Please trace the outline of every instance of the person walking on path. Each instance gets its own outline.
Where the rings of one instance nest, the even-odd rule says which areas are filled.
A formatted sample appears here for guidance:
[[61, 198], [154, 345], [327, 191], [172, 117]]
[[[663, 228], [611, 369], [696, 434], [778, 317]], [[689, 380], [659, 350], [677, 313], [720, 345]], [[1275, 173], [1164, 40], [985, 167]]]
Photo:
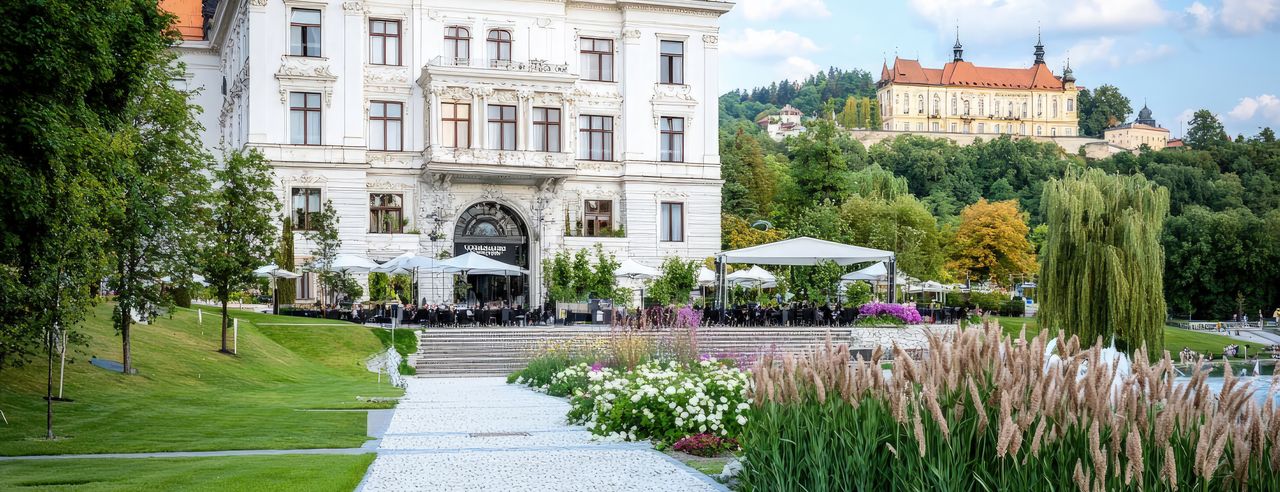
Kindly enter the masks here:
[[1280, 328], [1280, 307], [1277, 307], [1275, 311], [1274, 311], [1272, 315], [1278, 328]]

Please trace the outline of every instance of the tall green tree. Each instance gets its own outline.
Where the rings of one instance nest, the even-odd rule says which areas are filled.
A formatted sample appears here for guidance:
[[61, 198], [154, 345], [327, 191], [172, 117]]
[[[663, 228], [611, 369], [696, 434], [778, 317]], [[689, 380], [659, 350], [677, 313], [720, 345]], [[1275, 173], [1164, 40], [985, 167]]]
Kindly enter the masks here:
[[697, 288], [696, 276], [699, 263], [694, 261], [685, 261], [676, 257], [668, 257], [661, 266], [661, 275], [653, 281], [652, 285], [647, 293], [652, 300], [663, 305], [682, 305], [689, 302], [691, 292]]
[[795, 188], [792, 198], [793, 205], [799, 207], [822, 202], [839, 203], [850, 194], [851, 186], [846, 159], [842, 147], [841, 138], [847, 138], [844, 133], [837, 130], [832, 122], [825, 120], [814, 120], [804, 133], [791, 139], [788, 149], [791, 155], [791, 173]]
[[253, 270], [271, 261], [276, 237], [271, 215], [279, 208], [272, 190], [272, 171], [266, 159], [256, 150], [233, 152], [226, 156], [221, 166], [213, 171], [215, 189], [211, 197], [211, 217], [207, 237], [200, 254], [202, 273], [221, 306], [221, 352], [229, 353], [227, 337], [230, 324], [228, 306], [231, 293], [256, 283]]
[[1081, 132], [1084, 136], [1100, 137], [1105, 129], [1124, 122], [1133, 111], [1130, 100], [1122, 94], [1118, 88], [1109, 84], [1104, 84], [1091, 91], [1087, 89], [1080, 90], [1078, 97], [1078, 106], [1079, 124]]
[[[274, 264], [280, 268], [296, 273], [294, 234], [292, 218], [286, 213], [282, 221], [282, 229]], [[281, 282], [277, 281], [276, 285], [278, 304], [293, 304], [296, 300], [296, 283], [292, 281]]]
[[207, 175], [209, 156], [203, 151], [198, 132], [200, 127], [196, 120], [197, 107], [188, 103], [190, 93], [173, 87], [170, 82], [182, 73], [172, 54], [167, 52], [156, 60], [142, 89], [134, 99], [127, 114], [132, 124], [122, 127], [114, 138], [120, 155], [115, 174], [121, 189], [120, 200], [110, 215], [108, 248], [113, 262], [109, 285], [116, 293], [116, 304], [113, 315], [116, 331], [121, 336], [123, 373], [132, 373], [131, 325], [136, 322], [135, 315], [148, 319], [157, 315], [160, 307], [172, 303], [165, 296], [163, 277], [175, 279], [188, 278], [196, 261], [200, 216], [206, 209], [203, 205], [209, 190]]
[[312, 267], [316, 273], [326, 302], [322, 302], [321, 312], [324, 312], [328, 305], [336, 303], [337, 299], [336, 295], [345, 287], [348, 275], [344, 272], [334, 271], [333, 264], [340, 251], [342, 243], [339, 233], [340, 218], [332, 204], [332, 200], [326, 200], [318, 213], [312, 215], [311, 228], [303, 235], [314, 245], [311, 254], [313, 258]]
[[53, 386], [54, 347], [64, 338], [77, 344], [76, 327], [92, 304], [98, 282], [107, 275], [106, 232], [108, 212], [119, 203], [120, 189], [115, 176], [118, 153], [113, 134], [131, 123], [128, 109], [145, 88], [150, 69], [174, 38], [168, 27], [173, 19], [145, 0], [107, 0], [91, 2], [64, 0], [11, 0], [0, 3], [0, 108], [0, 210], [0, 357], [0, 368], [27, 364], [42, 350], [48, 365], [46, 393], [46, 438], [53, 439]]
[[839, 114], [838, 122], [844, 127], [850, 129], [858, 127], [858, 100], [851, 96], [846, 98], [842, 105], [842, 109]]
[[1194, 148], [1206, 148], [1230, 142], [1229, 138], [1222, 123], [1213, 113], [1206, 109], [1202, 109], [1194, 112], [1183, 142]]
[[1163, 294], [1164, 252], [1159, 239], [1169, 207], [1169, 192], [1138, 175], [1109, 175], [1098, 169], [1071, 171], [1062, 179], [1052, 180], [1045, 188], [1042, 204], [1048, 227], [1046, 241], [1042, 248], [1040, 288], [1042, 303], [1039, 314], [1042, 327], [1059, 329], [1069, 335], [1078, 335], [1085, 344], [1114, 336], [1117, 347], [1130, 352], [1144, 346], [1153, 358], [1162, 352], [1166, 306]]

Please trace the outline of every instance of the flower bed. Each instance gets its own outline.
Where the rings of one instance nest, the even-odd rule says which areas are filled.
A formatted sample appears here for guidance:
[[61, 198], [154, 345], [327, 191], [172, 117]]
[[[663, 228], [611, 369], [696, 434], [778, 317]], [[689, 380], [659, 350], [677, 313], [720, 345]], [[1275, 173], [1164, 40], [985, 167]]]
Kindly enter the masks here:
[[903, 324], [919, 324], [923, 321], [921, 316], [915, 307], [906, 305], [874, 302], [862, 305], [859, 309], [859, 314], [864, 317], [872, 318], [891, 317], [898, 319]]
[[[750, 386], [750, 376], [739, 369], [708, 360], [689, 367], [683, 366], [673, 361], [644, 363], [631, 371], [617, 371], [604, 368], [586, 373], [587, 388], [577, 390], [571, 400], [572, 407], [568, 417], [571, 422], [584, 424], [593, 434], [619, 440], [655, 440], [662, 444], [670, 444], [692, 434], [706, 433], [736, 439], [746, 422], [749, 405], [746, 394]], [[565, 380], [577, 380], [580, 366], [563, 376]]]
[[1082, 347], [1074, 337], [1059, 345], [1053, 359], [1046, 358], [1047, 330], [1032, 340], [1006, 338], [994, 321], [982, 329], [967, 329], [945, 339], [930, 333], [931, 356], [917, 362], [901, 351], [894, 354], [892, 376], [885, 377], [878, 350], [867, 360], [854, 360], [847, 346], [827, 347], [801, 358], [785, 357], [781, 365], [766, 357], [754, 370], [752, 417], [743, 432], [744, 490], [795, 491], [830, 490], [1280, 490], [1274, 471], [1280, 468], [1280, 417], [1273, 404], [1257, 405], [1248, 381], [1235, 380], [1228, 371], [1221, 391], [1211, 391], [1203, 371], [1196, 369], [1186, 384], [1175, 383], [1176, 373], [1167, 353], [1154, 364], [1141, 349], [1134, 354], [1132, 373], [1106, 362], [1102, 346]]

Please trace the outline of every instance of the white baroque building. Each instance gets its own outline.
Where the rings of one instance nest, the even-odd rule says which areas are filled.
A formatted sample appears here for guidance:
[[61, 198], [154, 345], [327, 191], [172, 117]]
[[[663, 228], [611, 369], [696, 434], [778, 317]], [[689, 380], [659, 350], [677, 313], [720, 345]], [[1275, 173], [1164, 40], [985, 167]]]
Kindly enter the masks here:
[[[530, 276], [506, 282], [485, 276], [470, 277], [480, 300], [507, 298], [529, 305], [543, 301], [543, 262], [562, 249], [575, 250], [601, 244], [614, 254], [656, 267], [669, 255], [699, 260], [715, 253], [720, 246], [720, 171], [718, 149], [718, 19], [733, 3], [705, 0], [223, 0], [215, 8], [206, 0], [205, 39], [187, 39], [177, 48], [188, 69], [183, 85], [200, 90], [205, 145], [213, 152], [254, 147], [273, 163], [281, 211], [301, 230], [325, 200], [339, 211], [343, 251], [383, 260], [408, 252], [436, 257], [474, 251], [530, 269]], [[446, 299], [445, 279], [422, 274], [422, 294], [431, 304]], [[305, 262], [313, 245], [296, 235], [297, 263]], [[298, 290], [302, 301], [315, 296], [314, 281], [307, 276]]]

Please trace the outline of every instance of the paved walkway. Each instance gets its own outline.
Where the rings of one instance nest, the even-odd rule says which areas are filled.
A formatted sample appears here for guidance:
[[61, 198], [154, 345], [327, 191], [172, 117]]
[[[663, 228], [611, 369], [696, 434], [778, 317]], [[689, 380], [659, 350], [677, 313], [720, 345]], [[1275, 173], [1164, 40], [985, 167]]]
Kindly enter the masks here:
[[722, 491], [727, 490], [706, 476], [657, 451], [645, 443], [608, 443], [593, 441], [582, 426], [568, 426], [564, 422], [568, 402], [505, 383], [504, 378], [410, 379], [405, 398], [399, 404], [360, 490], [433, 491]]

